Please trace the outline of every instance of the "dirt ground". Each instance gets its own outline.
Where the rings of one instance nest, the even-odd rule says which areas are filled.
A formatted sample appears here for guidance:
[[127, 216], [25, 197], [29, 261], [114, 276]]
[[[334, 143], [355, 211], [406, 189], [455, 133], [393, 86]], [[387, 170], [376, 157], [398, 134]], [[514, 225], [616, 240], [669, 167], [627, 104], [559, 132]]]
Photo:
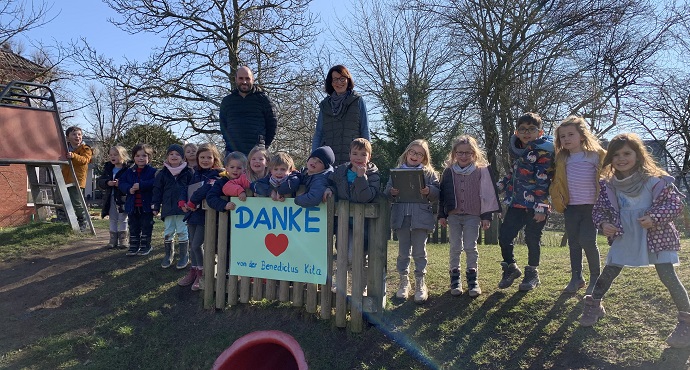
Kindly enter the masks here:
[[108, 241], [108, 230], [96, 230], [96, 237], [76, 241], [70, 245], [54, 249], [41, 254], [27, 256], [7, 262], [0, 262], [0, 311], [4, 319], [0, 335], [0, 349], [2, 353], [25, 346], [46, 334], [42, 323], [49, 322], [64, 309], [62, 305], [66, 287], [77, 286], [81, 289], [89, 289], [83, 286], [83, 281], [92, 281], [94, 274], [112, 269], [111, 261], [108, 257], [118, 252], [104, 253], [104, 246]]

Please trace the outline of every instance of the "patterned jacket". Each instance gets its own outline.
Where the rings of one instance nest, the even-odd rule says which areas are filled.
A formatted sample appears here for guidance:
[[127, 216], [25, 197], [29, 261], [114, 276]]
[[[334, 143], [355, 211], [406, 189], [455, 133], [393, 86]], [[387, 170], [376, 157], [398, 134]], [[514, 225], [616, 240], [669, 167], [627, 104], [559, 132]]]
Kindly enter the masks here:
[[554, 170], [552, 165], [553, 161], [554, 147], [552, 142], [545, 136], [529, 142], [523, 149], [517, 148], [518, 137], [514, 134], [510, 140], [510, 155], [513, 162], [512, 171], [497, 183], [498, 191], [505, 191], [504, 203], [510, 207], [534, 209], [536, 212], [545, 213], [549, 210], [549, 201], [548, 192]]
[[[654, 253], [666, 250], [680, 250], [679, 234], [674, 225], [673, 221], [683, 210], [683, 196], [674, 185], [672, 176], [662, 176], [652, 189], [652, 206], [644, 213], [652, 218], [654, 226], [647, 230], [647, 245], [649, 250]], [[601, 230], [602, 223], [611, 223], [620, 230], [623, 230], [620, 218], [620, 208], [615, 193], [606, 180], [600, 180], [601, 190], [597, 201], [593, 208], [592, 216], [594, 224]], [[623, 231], [618, 232], [612, 237], [607, 238], [610, 246], [616, 237], [622, 235]]]

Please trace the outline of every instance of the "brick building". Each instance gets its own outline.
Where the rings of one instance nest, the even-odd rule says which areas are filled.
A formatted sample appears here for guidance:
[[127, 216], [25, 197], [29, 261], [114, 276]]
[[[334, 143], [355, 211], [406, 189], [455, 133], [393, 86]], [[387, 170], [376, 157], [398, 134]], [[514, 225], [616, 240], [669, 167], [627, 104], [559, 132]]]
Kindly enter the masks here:
[[[27, 175], [25, 164], [11, 164], [9, 165], [0, 165], [0, 227], [16, 226], [28, 223], [32, 218], [34, 210], [29, 198]], [[45, 68], [30, 61], [12, 52], [7, 46], [0, 46], [0, 90], [6, 83], [16, 80], [44, 82], [48, 72]], [[0, 128], [1, 135], [2, 127]]]

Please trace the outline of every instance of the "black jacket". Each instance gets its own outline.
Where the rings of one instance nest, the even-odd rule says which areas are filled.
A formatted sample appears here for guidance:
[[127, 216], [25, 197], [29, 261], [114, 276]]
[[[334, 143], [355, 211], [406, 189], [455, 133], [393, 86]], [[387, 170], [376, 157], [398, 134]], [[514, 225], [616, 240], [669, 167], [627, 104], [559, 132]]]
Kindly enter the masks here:
[[238, 151], [248, 155], [252, 148], [262, 140], [267, 148], [272, 142], [276, 132], [277, 122], [274, 106], [266, 94], [255, 86], [246, 96], [242, 97], [236, 89], [224, 98], [221, 103], [219, 116], [221, 132], [226, 144], [226, 151]]
[[101, 217], [103, 218], [109, 214], [111, 204], [110, 203], [113, 198], [113, 192], [115, 192], [115, 201], [118, 208], [118, 212], [123, 213], [124, 211], [123, 206], [125, 202], [126, 194], [122, 193], [117, 187], [108, 186], [108, 182], [121, 177], [128, 168], [128, 166], [124, 165], [113, 178], [113, 169], [116, 167], [109, 161], [104, 164], [103, 174], [97, 179], [97, 185], [99, 188], [104, 190]]

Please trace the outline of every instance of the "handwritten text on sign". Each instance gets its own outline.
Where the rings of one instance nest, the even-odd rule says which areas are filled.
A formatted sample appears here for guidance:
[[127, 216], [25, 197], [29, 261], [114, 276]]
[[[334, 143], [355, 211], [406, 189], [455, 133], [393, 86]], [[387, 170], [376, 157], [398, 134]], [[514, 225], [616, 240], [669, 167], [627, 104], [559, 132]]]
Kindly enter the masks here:
[[318, 207], [304, 208], [294, 204], [294, 200], [289, 198], [282, 202], [273, 201], [269, 198], [248, 198], [244, 203], [235, 198], [236, 210], [230, 211], [231, 243], [230, 274], [234, 275], [322, 284], [326, 283], [327, 267], [327, 211], [324, 203]]

